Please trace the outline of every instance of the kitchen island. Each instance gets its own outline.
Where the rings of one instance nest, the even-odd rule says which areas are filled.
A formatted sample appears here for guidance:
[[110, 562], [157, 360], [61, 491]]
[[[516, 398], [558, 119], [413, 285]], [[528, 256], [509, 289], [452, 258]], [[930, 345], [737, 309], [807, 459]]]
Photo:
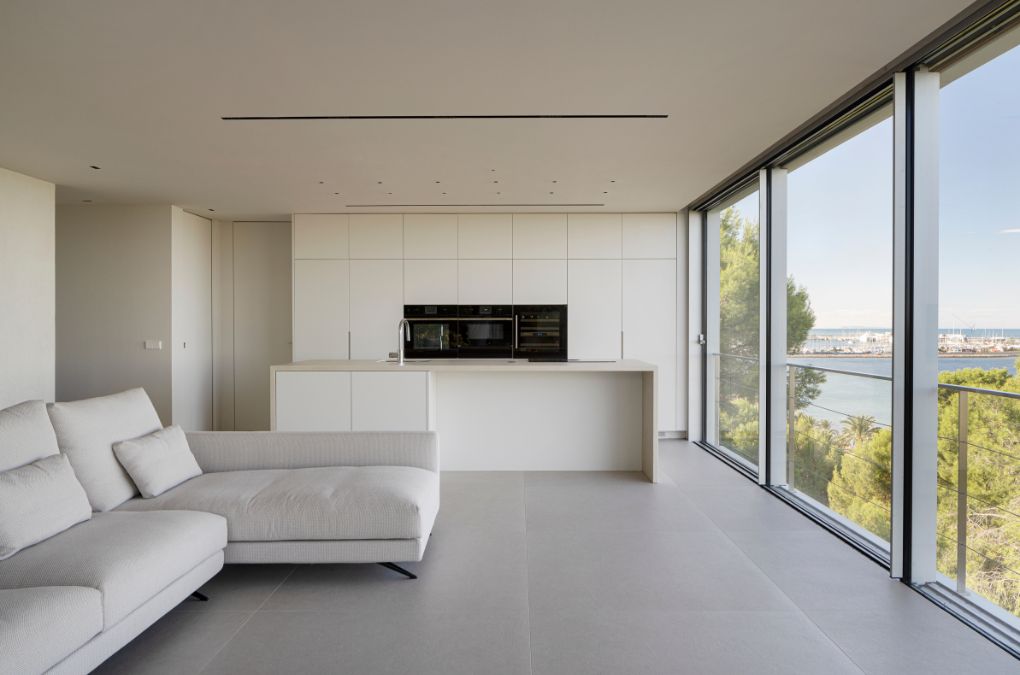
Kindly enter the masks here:
[[581, 471], [641, 471], [653, 482], [659, 482], [657, 422], [656, 418], [657, 374], [655, 365], [637, 360], [541, 362], [507, 359], [407, 360], [407, 362], [350, 360], [305, 361], [271, 367], [271, 417], [273, 430], [310, 431], [339, 430], [437, 430], [440, 440], [442, 469], [446, 470]]

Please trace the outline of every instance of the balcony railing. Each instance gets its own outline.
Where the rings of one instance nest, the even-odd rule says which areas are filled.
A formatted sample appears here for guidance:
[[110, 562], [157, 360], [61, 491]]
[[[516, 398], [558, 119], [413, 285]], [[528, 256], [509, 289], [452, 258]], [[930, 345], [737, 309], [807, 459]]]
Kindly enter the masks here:
[[[945, 583], [966, 598], [1007, 611], [1015, 627], [1020, 610], [1020, 393], [940, 382], [937, 535], [939, 539], [936, 566]], [[787, 410], [787, 449], [789, 490], [817, 507], [822, 506], [858, 535], [888, 544], [891, 513], [891, 442], [891, 424], [891, 378], [884, 375], [791, 363], [788, 367]], [[856, 387], [857, 395], [831, 396], [841, 377], [874, 383], [869, 389], [843, 381], [843, 388]], [[876, 407], [875, 396], [889, 401], [889, 415], [883, 419], [871, 419]], [[824, 474], [832, 467], [832, 475], [823, 483], [821, 475], [811, 476], [797, 462], [807, 462]], [[805, 397], [804, 386], [815, 386], [814, 397]], [[829, 398], [842, 399], [843, 405], [827, 405]], [[844, 429], [838, 434], [832, 424], [838, 421]]]

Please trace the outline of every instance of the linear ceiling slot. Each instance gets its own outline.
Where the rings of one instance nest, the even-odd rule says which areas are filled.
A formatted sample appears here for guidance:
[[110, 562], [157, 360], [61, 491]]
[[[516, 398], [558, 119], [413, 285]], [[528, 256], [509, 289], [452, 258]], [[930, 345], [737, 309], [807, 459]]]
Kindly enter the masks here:
[[666, 114], [499, 114], [485, 114], [481, 115], [321, 115], [299, 116], [222, 116], [220, 120], [227, 121], [309, 121], [332, 120], [493, 120], [516, 119], [664, 119], [670, 116]]

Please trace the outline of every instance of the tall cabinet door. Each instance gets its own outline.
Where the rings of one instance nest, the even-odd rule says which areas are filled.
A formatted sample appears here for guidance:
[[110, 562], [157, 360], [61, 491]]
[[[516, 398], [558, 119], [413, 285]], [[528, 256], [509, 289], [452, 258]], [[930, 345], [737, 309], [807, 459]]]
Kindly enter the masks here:
[[397, 335], [398, 325], [403, 316], [403, 260], [350, 260], [350, 291], [351, 359], [385, 359], [390, 352], [397, 351], [398, 343]]
[[569, 260], [568, 265], [568, 354], [569, 358], [592, 359], [616, 359], [621, 357], [621, 260]]
[[348, 344], [349, 316], [349, 265], [347, 260], [294, 260], [293, 361], [319, 359], [349, 359]]
[[676, 260], [624, 260], [622, 264], [622, 320], [624, 357], [646, 361], [658, 365], [658, 424], [660, 430], [676, 431], [676, 333], [677, 327]]

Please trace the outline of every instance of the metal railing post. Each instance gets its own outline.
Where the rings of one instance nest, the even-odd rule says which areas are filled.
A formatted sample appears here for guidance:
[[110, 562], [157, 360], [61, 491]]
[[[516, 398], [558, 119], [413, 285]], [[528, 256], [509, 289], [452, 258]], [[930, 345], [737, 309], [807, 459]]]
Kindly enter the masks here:
[[956, 553], [957, 563], [957, 592], [963, 595], [966, 591], [967, 583], [967, 554], [968, 486], [968, 443], [969, 427], [968, 423], [969, 411], [968, 391], [960, 391], [958, 403], [958, 461], [957, 484], [957, 549]]
[[722, 400], [721, 383], [722, 354], [717, 354], [714, 358], [715, 363], [714, 372], [716, 400], [715, 399], [713, 412], [714, 420], [714, 427], [716, 435], [715, 443], [722, 445], [722, 431], [720, 427], [720, 413]]
[[787, 414], [788, 428], [787, 451], [787, 485], [793, 487], [795, 484], [795, 459], [797, 451], [796, 420], [796, 367], [791, 365], [787, 367], [788, 377]]

